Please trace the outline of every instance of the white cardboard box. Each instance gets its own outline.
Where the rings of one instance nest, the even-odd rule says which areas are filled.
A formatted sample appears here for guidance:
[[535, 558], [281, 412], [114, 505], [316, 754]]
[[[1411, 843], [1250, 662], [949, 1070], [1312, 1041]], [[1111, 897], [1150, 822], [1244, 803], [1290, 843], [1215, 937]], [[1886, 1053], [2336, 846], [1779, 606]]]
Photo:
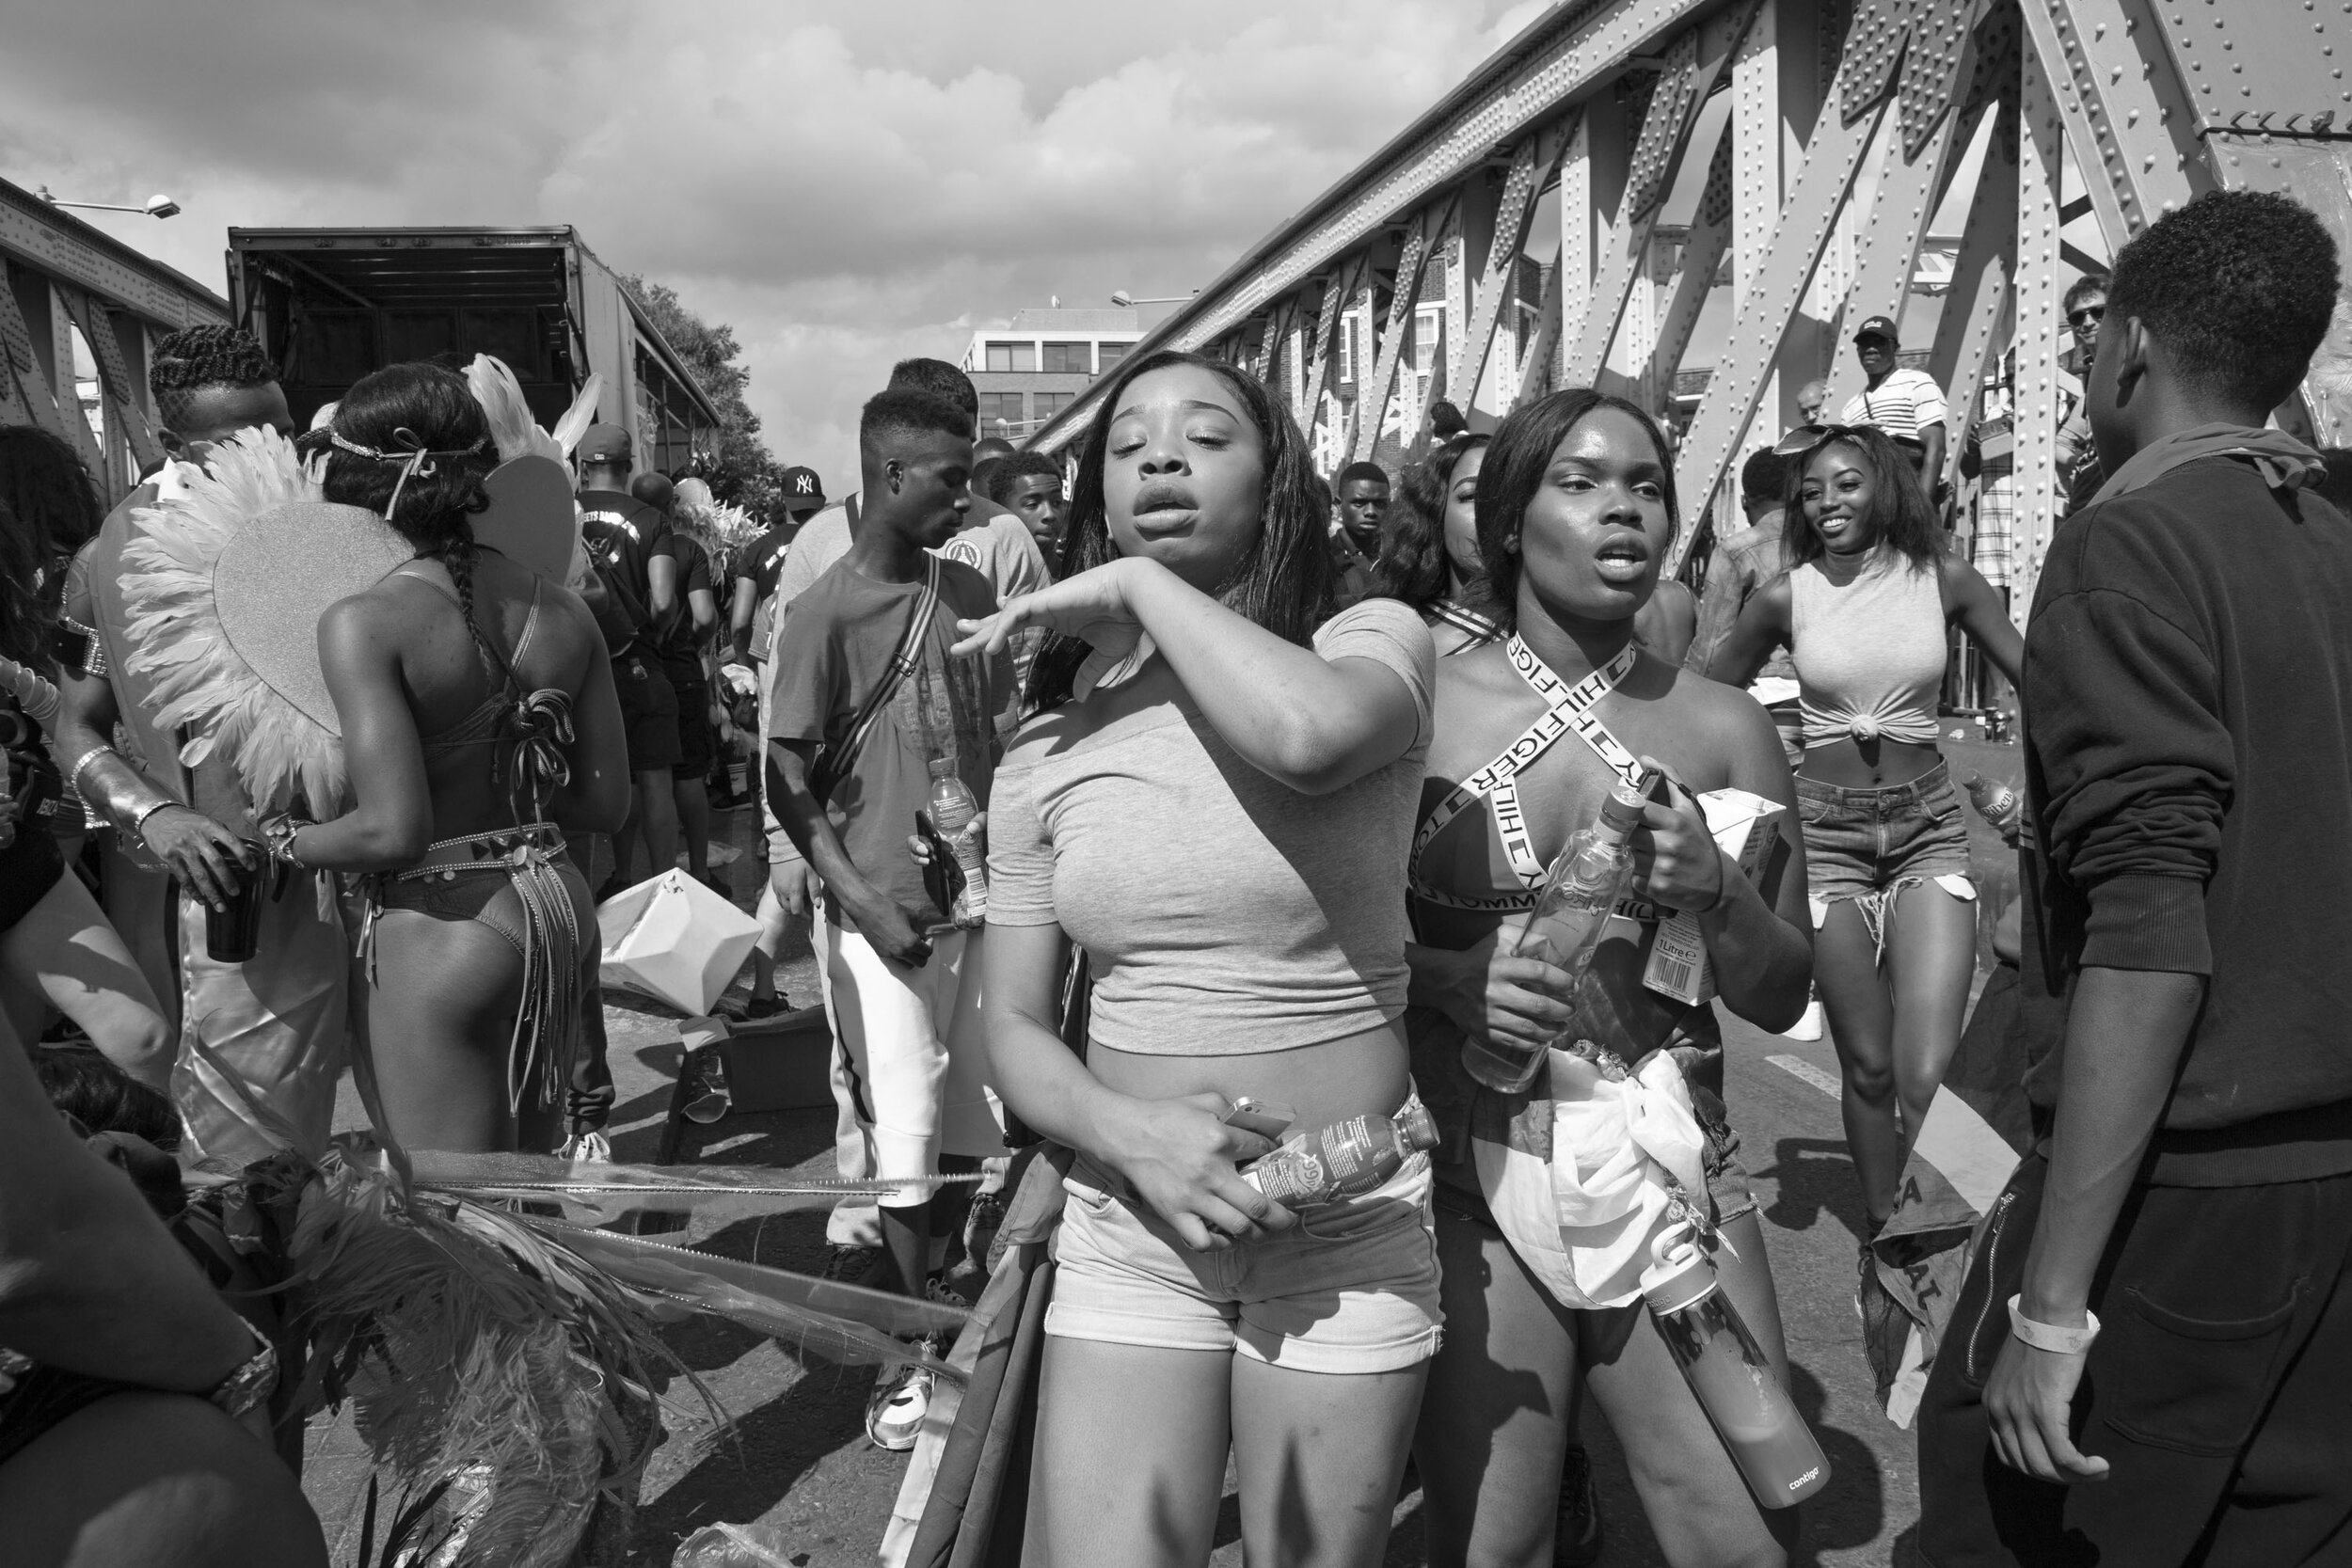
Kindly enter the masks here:
[[[1748, 791], [1726, 787], [1697, 796], [1699, 805], [1717, 845], [1753, 883], [1762, 878], [1783, 829], [1788, 811], [1776, 802]], [[1716, 994], [1710, 964], [1697, 916], [1679, 911], [1660, 922], [1643, 979], [1648, 988], [1688, 1004], [1701, 1003]]]

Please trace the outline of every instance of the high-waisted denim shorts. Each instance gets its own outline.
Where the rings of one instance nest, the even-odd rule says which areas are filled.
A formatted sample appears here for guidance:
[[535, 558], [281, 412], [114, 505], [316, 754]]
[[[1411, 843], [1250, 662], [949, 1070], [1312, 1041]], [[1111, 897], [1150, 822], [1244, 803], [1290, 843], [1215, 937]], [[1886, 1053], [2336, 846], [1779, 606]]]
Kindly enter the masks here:
[[1809, 892], [1819, 924], [1828, 906], [1847, 900], [1860, 901], [1874, 933], [1883, 926], [1885, 908], [1903, 888], [1934, 879], [1957, 896], [1974, 899], [1967, 832], [1947, 763], [1939, 762], [1931, 771], [1905, 784], [1866, 789], [1844, 788], [1800, 776], [1795, 780], [1807, 861]]

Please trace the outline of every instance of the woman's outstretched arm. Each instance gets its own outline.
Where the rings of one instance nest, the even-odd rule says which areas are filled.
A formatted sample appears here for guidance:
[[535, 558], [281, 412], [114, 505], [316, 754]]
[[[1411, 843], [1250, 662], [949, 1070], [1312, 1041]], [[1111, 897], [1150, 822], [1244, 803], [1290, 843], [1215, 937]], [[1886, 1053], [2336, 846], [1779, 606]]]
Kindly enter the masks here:
[[1406, 610], [1419, 640], [1420, 690], [1390, 665], [1371, 657], [1324, 657], [1266, 631], [1150, 560], [1131, 556], [1017, 598], [988, 620], [958, 624], [967, 635], [957, 650], [1001, 649], [1023, 626], [1037, 626], [1079, 637], [1114, 655], [1135, 647], [1136, 630], [1149, 635], [1212, 727], [1253, 767], [1301, 793], [1323, 794], [1343, 787], [1402, 756], [1422, 733], [1432, 652], [1425, 629]]

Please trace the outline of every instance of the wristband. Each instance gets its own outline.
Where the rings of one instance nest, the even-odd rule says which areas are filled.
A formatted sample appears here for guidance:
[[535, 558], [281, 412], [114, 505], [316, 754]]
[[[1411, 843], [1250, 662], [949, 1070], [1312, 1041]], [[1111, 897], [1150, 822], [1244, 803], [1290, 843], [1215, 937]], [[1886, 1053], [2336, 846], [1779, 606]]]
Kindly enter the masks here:
[[309, 869], [295, 852], [294, 837], [301, 829], [315, 824], [291, 816], [281, 816], [262, 824], [262, 831], [265, 851], [273, 861], [296, 869]]
[[144, 822], [157, 813], [178, 803], [167, 799], [164, 799], [150, 803], [136, 813], [130, 824], [130, 831], [134, 837], [143, 836]]
[[2077, 1354], [2088, 1350], [2099, 1333], [2100, 1325], [2096, 1316], [2086, 1309], [2087, 1327], [2068, 1328], [2041, 1323], [2026, 1316], [2021, 1307], [2021, 1292], [2009, 1298], [2008, 1308], [2015, 1338], [2032, 1348], [2061, 1354]]

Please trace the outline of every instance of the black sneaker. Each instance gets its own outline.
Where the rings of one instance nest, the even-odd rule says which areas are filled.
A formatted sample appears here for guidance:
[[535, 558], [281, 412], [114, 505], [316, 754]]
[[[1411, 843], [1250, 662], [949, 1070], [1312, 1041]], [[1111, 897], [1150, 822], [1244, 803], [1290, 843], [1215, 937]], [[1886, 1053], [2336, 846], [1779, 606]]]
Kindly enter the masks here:
[[1603, 1528], [1589, 1454], [1581, 1444], [1571, 1444], [1565, 1454], [1558, 1501], [1553, 1560], [1554, 1568], [1589, 1568], [1600, 1560], [1604, 1544]]

